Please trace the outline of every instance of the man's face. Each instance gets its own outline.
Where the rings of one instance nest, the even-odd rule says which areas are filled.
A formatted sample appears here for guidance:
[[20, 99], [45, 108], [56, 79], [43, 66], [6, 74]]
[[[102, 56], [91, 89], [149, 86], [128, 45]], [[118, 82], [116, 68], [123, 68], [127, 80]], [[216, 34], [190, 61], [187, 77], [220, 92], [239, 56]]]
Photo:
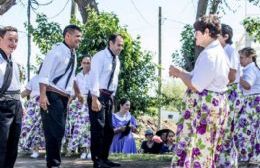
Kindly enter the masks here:
[[65, 39], [66, 43], [68, 43], [69, 46], [74, 49], [78, 48], [82, 39], [82, 33], [80, 31], [76, 30], [72, 31], [74, 32], [68, 32], [66, 35]]
[[124, 42], [122, 37], [121, 36], [117, 36], [115, 41], [114, 44], [111, 40], [109, 43], [109, 47], [115, 55], [119, 55], [123, 49], [123, 46]]
[[18, 36], [17, 32], [13, 31], [7, 31], [5, 35], [3, 36], [5, 37], [0, 37], [0, 47], [6, 54], [8, 56], [13, 53], [14, 50], [16, 49], [18, 41]]

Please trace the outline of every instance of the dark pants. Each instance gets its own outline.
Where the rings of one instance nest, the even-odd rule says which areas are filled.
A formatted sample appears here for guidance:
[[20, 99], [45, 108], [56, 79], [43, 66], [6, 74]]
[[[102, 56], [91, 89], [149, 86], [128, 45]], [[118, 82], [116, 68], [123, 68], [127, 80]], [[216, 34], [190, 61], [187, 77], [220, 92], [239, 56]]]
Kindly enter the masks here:
[[89, 114], [91, 125], [91, 153], [92, 159], [94, 162], [98, 159], [104, 160], [108, 159], [109, 152], [111, 144], [113, 139], [114, 133], [112, 123], [112, 100], [110, 96], [101, 94], [99, 98], [100, 103], [102, 104], [102, 108], [101, 111], [97, 112], [91, 110], [91, 105], [92, 101], [90, 93], [88, 97]]
[[48, 90], [46, 94], [50, 104], [48, 107], [48, 111], [43, 111], [45, 110], [41, 109], [41, 115], [43, 124], [43, 128], [45, 137], [46, 145], [47, 163], [47, 167], [58, 166], [61, 164], [61, 158], [60, 154], [62, 142], [62, 139], [64, 135], [65, 129], [65, 124], [67, 112], [67, 108], [68, 98], [60, 95], [58, 93], [52, 92], [48, 92]]
[[13, 168], [17, 157], [18, 144], [21, 131], [21, 127], [22, 109], [21, 102], [17, 100], [6, 100], [4, 101], [0, 101], [0, 168]]

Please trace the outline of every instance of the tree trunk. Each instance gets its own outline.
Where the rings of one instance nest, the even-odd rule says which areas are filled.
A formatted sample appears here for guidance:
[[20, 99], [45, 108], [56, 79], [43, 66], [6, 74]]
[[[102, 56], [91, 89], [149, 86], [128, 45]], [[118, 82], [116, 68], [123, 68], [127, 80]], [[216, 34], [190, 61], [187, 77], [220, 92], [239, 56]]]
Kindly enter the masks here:
[[[208, 4], [209, 0], [199, 0], [197, 9], [196, 20], [200, 17], [206, 14], [208, 6]], [[202, 47], [195, 46], [195, 59], [197, 58], [200, 53], [204, 48]]]
[[87, 7], [91, 7], [89, 8], [93, 9], [98, 12], [98, 9], [96, 0], [75, 0], [75, 3], [76, 1], [78, 7], [81, 14], [83, 23], [86, 23], [88, 19]]
[[223, 1], [221, 0], [213, 0], [210, 8], [210, 14], [216, 14], [218, 10], [219, 4]]
[[208, 5], [208, 1], [210, 0], [199, 0], [197, 8], [196, 20], [203, 15], [205, 15], [207, 10]]
[[16, 0], [0, 0], [0, 15], [2, 15], [7, 12], [10, 8], [16, 4]]

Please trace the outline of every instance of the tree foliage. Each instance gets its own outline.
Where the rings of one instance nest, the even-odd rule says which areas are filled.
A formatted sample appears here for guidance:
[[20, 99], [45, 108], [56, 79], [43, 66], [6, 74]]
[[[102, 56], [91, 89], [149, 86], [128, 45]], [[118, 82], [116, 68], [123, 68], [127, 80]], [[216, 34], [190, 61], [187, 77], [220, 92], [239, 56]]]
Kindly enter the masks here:
[[[124, 49], [120, 55], [121, 67], [121, 71], [119, 81], [119, 86], [116, 95], [117, 100], [123, 97], [126, 97], [130, 99], [132, 104], [132, 110], [134, 114], [139, 115], [144, 112], [149, 113], [147, 110], [152, 105], [156, 104], [155, 99], [150, 96], [149, 92], [152, 88], [155, 81], [156, 81], [155, 74], [156, 67], [154, 63], [152, 63], [152, 53], [142, 51], [140, 43], [140, 38], [133, 39], [127, 31], [125, 27], [120, 26], [118, 17], [115, 14], [102, 12], [98, 14], [93, 10], [89, 10], [88, 21], [87, 23], [83, 24], [74, 18], [71, 22], [81, 27], [83, 35], [82, 42], [77, 52], [78, 58], [78, 65], [83, 56], [88, 55], [93, 56], [97, 52], [107, 46], [107, 38], [113, 33], [118, 32], [124, 37]], [[40, 49], [43, 55], [51, 48], [51, 46], [55, 43], [62, 40], [60, 26], [56, 23], [48, 22], [45, 15], [39, 15], [36, 20], [37, 24], [36, 28], [32, 28], [33, 40]]]
[[195, 53], [195, 47], [194, 32], [193, 27], [190, 25], [186, 25], [185, 24], [184, 29], [181, 33], [181, 39], [180, 41], [182, 44], [180, 51], [175, 51], [172, 55], [172, 57], [173, 63], [179, 66], [180, 66], [188, 71], [191, 71], [193, 68], [196, 60]]
[[250, 17], [247, 18], [243, 20], [243, 25], [247, 33], [253, 38], [257, 41], [260, 42], [260, 17], [254, 17], [256, 18]]

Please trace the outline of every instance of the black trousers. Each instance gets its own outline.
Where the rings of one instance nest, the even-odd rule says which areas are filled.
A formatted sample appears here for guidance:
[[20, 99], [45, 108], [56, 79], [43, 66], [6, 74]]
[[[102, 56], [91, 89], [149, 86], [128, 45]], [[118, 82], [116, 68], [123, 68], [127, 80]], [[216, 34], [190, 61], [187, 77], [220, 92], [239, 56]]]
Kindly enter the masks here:
[[0, 168], [13, 168], [17, 157], [18, 144], [21, 131], [22, 108], [21, 102], [18, 100], [3, 100], [5, 101], [0, 101]]
[[91, 153], [92, 159], [94, 162], [98, 159], [104, 160], [108, 159], [110, 147], [111, 146], [114, 134], [112, 123], [112, 100], [110, 96], [101, 94], [99, 98], [100, 103], [102, 104], [102, 108], [99, 112], [95, 112], [91, 110], [91, 106], [92, 100], [91, 96], [89, 93], [88, 98], [89, 114], [91, 126], [90, 131], [91, 129]]
[[60, 94], [53, 92], [48, 92], [47, 90], [46, 94], [50, 104], [47, 111], [42, 110], [41, 108], [41, 115], [43, 124], [43, 128], [45, 137], [46, 145], [46, 153], [47, 157], [46, 159], [47, 163], [47, 167], [58, 166], [61, 164], [61, 157], [60, 153], [61, 151], [62, 139], [64, 135], [65, 129], [65, 125], [67, 113], [67, 108], [68, 98], [60, 95]]

